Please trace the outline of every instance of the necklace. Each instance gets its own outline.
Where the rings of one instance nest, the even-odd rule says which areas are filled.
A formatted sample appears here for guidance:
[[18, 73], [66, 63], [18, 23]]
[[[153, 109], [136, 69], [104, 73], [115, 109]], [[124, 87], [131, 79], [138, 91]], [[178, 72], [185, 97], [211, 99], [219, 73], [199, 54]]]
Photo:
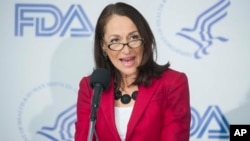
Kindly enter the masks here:
[[120, 99], [123, 104], [126, 104], [130, 103], [131, 99], [136, 100], [137, 95], [138, 91], [134, 91], [131, 96], [128, 94], [124, 94], [123, 96], [120, 90], [116, 90], [118, 91], [115, 91], [115, 100], [119, 100]]

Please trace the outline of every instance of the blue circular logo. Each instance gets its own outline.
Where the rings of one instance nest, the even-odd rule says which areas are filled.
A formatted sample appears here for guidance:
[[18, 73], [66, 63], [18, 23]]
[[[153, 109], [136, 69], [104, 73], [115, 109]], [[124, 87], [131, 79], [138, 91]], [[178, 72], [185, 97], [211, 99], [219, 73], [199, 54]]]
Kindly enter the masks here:
[[23, 140], [26, 141], [43, 140], [56, 141], [60, 140], [61, 141], [73, 141], [74, 128], [74, 124], [76, 119], [76, 107], [75, 103], [76, 97], [76, 89], [69, 85], [65, 83], [61, 82], [47, 82], [49, 83], [42, 84], [34, 88], [29, 92], [25, 96], [19, 106], [17, 120], [19, 130]]
[[[203, 4], [195, 4], [191, 11], [189, 6], [186, 5], [192, 5], [187, 1], [182, 1], [181, 5], [179, 2], [172, 1], [162, 0], [159, 5], [157, 13], [157, 26], [156, 24], [158, 34], [163, 42], [168, 47], [173, 51], [178, 54], [189, 57], [192, 57], [196, 59], [200, 59], [209, 54], [211, 49], [216, 43], [221, 42], [227, 42], [228, 40], [227, 38], [220, 35], [219, 36], [220, 32], [215, 32], [218, 31], [218, 23], [224, 19], [227, 15], [227, 9], [230, 5], [230, 1], [226, 0], [220, 0], [216, 2], [210, 2], [208, 5], [205, 1]], [[194, 6], [197, 5], [197, 7]]]

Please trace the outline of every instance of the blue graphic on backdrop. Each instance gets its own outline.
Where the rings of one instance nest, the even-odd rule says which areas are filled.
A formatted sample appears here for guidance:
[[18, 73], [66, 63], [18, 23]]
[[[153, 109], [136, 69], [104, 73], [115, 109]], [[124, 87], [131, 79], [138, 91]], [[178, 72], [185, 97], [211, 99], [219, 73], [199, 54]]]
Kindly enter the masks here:
[[226, 38], [218, 36], [217, 37], [213, 36], [211, 32], [212, 28], [214, 25], [215, 24], [224, 18], [227, 14], [226, 9], [230, 4], [230, 2], [225, 0], [220, 0], [220, 1], [209, 8], [200, 14], [196, 19], [194, 26], [191, 28], [183, 28], [180, 33], [179, 31], [177, 34], [189, 40], [198, 46], [198, 49], [195, 51], [194, 56], [199, 59], [201, 55], [200, 54], [206, 55], [208, 54], [207, 49], [209, 46], [210, 48], [213, 43], [213, 40], [217, 39], [218, 40], [224, 42], [228, 40]]
[[[230, 130], [229, 129], [229, 124], [225, 117], [218, 106], [212, 106], [210, 105], [206, 110], [202, 116], [199, 113], [196, 109], [192, 108], [191, 107], [191, 112], [192, 120], [190, 130], [190, 136], [193, 137], [200, 138], [219, 139], [229, 139], [230, 135], [229, 134]], [[216, 123], [216, 128], [211, 128], [211, 124], [214, 123]], [[207, 135], [207, 136], [204, 135], [208, 134]]]
[[[42, 140], [51, 141], [73, 141], [74, 132], [74, 128], [75, 128], [74, 124], [76, 120], [76, 110], [75, 99], [77, 95], [77, 90], [68, 84], [66, 83], [53, 81], [51, 82], [45, 83], [35, 87], [29, 92], [27, 94], [23, 99], [19, 107], [18, 111], [17, 122], [19, 130], [23, 140], [26, 141]], [[50, 104], [48, 104], [48, 101], [52, 101]], [[50, 97], [54, 97], [51, 100]]]
[[[87, 16], [84, 11], [81, 5], [75, 4], [70, 5], [70, 6], [66, 13], [64, 15], [63, 13], [59, 8], [54, 5], [50, 4], [16, 4], [15, 7], [15, 36], [24, 36], [25, 31], [29, 29], [30, 30], [34, 31], [35, 35], [36, 36], [49, 37], [57, 35], [61, 37], [65, 36], [66, 33], [70, 34], [71, 37], [86, 37], [91, 35], [93, 31], [93, 27]], [[76, 21], [77, 21], [77, 25], [72, 24]]]
[[[75, 110], [76, 106], [75, 104], [73, 105], [58, 115], [54, 124], [52, 127], [46, 126], [42, 127], [42, 129], [36, 132], [39, 134], [51, 140], [52, 141], [69, 141], [73, 140], [73, 134], [71, 133], [71, 129], [74, 128], [74, 124], [76, 120], [76, 112]], [[59, 138], [52, 136], [56, 134], [59, 134]]]
[[[228, 0], [219, 0], [218, 2], [213, 4], [212, 6], [205, 9], [196, 17], [193, 27], [187, 28], [189, 27], [184, 27], [179, 30], [181, 31], [176, 31], [175, 35], [183, 38], [190, 42], [194, 45], [196, 49], [194, 50], [192, 50], [189, 46], [190, 50], [189, 51], [181, 49], [177, 46], [173, 46], [166, 38], [162, 30], [165, 28], [161, 25], [161, 20], [163, 12], [163, 8], [166, 2], [165, 0], [161, 5], [160, 5], [158, 18], [158, 23], [160, 27], [158, 29], [159, 32], [162, 37], [163, 41], [172, 49], [176, 52], [182, 55], [187, 56], [191, 56], [195, 58], [196, 59], [200, 59], [202, 56], [210, 54], [207, 52], [208, 48], [212, 46], [215, 40], [217, 40], [221, 42], [225, 42], [229, 40], [225, 37], [214, 35], [213, 36], [212, 30], [214, 26], [224, 18], [227, 16], [227, 9], [230, 5], [230, 1]], [[192, 53], [191, 50], [193, 51]]]

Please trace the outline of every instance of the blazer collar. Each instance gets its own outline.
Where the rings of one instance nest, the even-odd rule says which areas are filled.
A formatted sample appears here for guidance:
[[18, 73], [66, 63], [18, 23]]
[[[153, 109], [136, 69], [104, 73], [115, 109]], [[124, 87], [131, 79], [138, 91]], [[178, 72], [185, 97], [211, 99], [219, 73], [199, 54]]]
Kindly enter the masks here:
[[[127, 140], [132, 134], [134, 129], [138, 123], [146, 108], [153, 94], [154, 94], [152, 90], [149, 90], [153, 87], [146, 87], [140, 84], [138, 94], [132, 112], [128, 125], [126, 136]], [[114, 137], [114, 140], [120, 140], [119, 134], [117, 130], [115, 122], [114, 109], [114, 85], [112, 81], [109, 87], [106, 91], [103, 92], [101, 100], [100, 109], [101, 110], [102, 110], [105, 120], [107, 123], [109, 129]]]
[[113, 80], [111, 80], [110, 85], [107, 90], [103, 92], [101, 99], [100, 108], [100, 110], [102, 110], [106, 123], [107, 121], [107, 125], [108, 127], [106, 128], [109, 128], [114, 138], [114, 140], [120, 140], [120, 138], [115, 124], [114, 107], [114, 85]]
[[139, 120], [143, 114], [146, 109], [146, 108], [149, 103], [149, 102], [153, 95], [153, 91], [149, 89], [152, 87], [146, 87], [140, 84], [138, 94], [136, 100], [128, 125], [126, 137], [126, 139], [130, 139], [128, 138], [132, 135], [133, 131], [137, 125], [140, 121]]

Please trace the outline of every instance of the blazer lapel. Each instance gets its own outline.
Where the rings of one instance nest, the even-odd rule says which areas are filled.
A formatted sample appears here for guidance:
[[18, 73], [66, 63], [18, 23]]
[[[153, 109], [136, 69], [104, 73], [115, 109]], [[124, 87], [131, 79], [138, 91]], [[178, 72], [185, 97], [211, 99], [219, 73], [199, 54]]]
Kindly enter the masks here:
[[107, 122], [108, 127], [110, 130], [114, 138], [114, 140], [119, 140], [119, 136], [118, 132], [116, 128], [114, 116], [114, 90], [113, 83], [111, 83], [109, 88], [105, 91], [103, 93], [101, 98], [100, 111], [101, 109], [105, 120], [105, 122]]
[[154, 93], [152, 90], [149, 90], [153, 87], [146, 87], [142, 85], [138, 87], [140, 88], [139, 89], [135, 104], [129, 121], [128, 125], [126, 138], [129, 139], [132, 133], [137, 124], [138, 124], [139, 120], [143, 114], [146, 109], [147, 106]]

